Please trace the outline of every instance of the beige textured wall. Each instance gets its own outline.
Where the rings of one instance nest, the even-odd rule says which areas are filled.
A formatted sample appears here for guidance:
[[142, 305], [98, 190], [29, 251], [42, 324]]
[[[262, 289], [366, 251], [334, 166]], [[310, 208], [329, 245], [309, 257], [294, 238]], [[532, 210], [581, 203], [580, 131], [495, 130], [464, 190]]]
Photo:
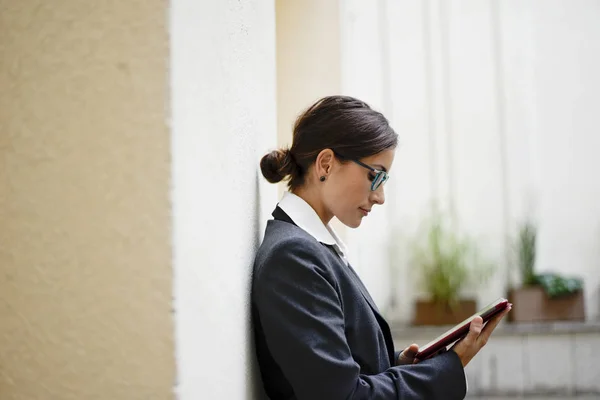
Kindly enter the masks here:
[[[340, 0], [308, 0], [300, 1], [276, 0], [277, 103], [277, 117], [278, 145], [282, 147], [291, 146], [292, 140], [293, 124], [302, 111], [322, 96], [341, 94], [341, 75]], [[344, 241], [346, 237], [346, 227], [335, 218], [331, 221], [335, 230]], [[278, 189], [280, 197], [287, 188], [286, 183], [280, 183]]]
[[277, 77], [278, 141], [281, 146], [291, 145], [293, 123], [302, 110], [322, 96], [339, 94], [341, 88], [340, 43], [340, 8], [338, 0], [312, 0], [298, 1], [276, 0]]
[[172, 335], [169, 194], [169, 134], [166, 123], [168, 65], [167, 4], [163, 1], [86, 1], [0, 0], [0, 399], [14, 399], [171, 399], [175, 372]]

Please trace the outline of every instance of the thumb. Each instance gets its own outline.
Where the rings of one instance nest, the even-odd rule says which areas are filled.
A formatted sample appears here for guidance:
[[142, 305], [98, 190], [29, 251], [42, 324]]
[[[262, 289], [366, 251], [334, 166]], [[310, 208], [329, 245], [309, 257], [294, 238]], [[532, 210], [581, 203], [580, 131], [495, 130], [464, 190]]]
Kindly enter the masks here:
[[411, 344], [411, 345], [403, 350], [400, 355], [398, 361], [401, 364], [408, 364], [412, 363], [415, 356], [418, 352], [419, 348], [417, 344]]
[[416, 344], [411, 344], [410, 346], [406, 348], [402, 353], [408, 357], [413, 358], [418, 353], [419, 349], [418, 345]]
[[469, 331], [464, 340], [470, 344], [475, 342], [479, 336], [482, 330], [483, 326], [483, 321], [481, 317], [477, 316], [472, 320], [470, 324]]

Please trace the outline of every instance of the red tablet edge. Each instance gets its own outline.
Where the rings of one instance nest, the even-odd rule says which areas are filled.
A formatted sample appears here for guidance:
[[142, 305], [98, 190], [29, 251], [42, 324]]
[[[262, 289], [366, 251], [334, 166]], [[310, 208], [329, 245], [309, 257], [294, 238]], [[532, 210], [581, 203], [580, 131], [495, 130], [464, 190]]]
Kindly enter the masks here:
[[415, 357], [420, 360], [424, 360], [429, 358], [444, 348], [465, 336], [468, 332], [472, 320], [477, 316], [481, 316], [485, 324], [492, 317], [505, 309], [508, 305], [508, 300], [504, 298], [500, 298], [485, 307], [481, 310], [441, 335], [421, 348]]

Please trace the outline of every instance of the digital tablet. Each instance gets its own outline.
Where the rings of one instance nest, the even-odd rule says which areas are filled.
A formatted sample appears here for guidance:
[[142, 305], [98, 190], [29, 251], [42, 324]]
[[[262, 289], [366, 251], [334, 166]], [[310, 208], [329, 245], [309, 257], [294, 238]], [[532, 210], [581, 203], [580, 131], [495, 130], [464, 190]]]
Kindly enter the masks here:
[[477, 316], [481, 316], [484, 323], [497, 314], [503, 311], [509, 304], [507, 299], [503, 298], [499, 298], [478, 312], [444, 333], [432, 341], [421, 347], [415, 358], [422, 360], [428, 359], [444, 348], [465, 336], [468, 333], [471, 321]]

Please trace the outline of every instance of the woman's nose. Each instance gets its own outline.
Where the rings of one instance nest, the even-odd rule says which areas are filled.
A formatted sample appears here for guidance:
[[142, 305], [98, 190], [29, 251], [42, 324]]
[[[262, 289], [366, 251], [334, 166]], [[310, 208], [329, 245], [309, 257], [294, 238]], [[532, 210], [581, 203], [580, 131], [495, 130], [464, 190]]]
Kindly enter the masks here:
[[383, 205], [385, 201], [385, 197], [384, 188], [382, 184], [381, 186], [371, 193], [371, 201], [376, 204], [381, 205]]

